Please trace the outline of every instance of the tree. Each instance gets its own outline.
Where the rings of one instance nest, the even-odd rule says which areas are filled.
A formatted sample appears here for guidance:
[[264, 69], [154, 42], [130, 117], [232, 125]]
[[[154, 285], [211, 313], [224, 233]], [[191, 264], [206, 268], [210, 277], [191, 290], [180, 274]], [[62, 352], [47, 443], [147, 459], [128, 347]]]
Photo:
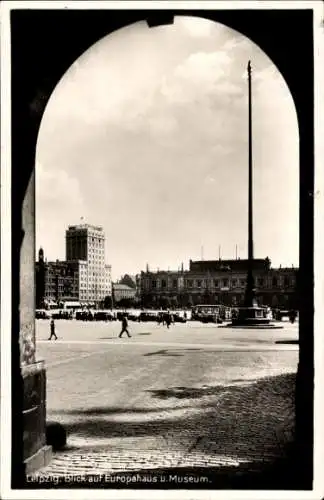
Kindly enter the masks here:
[[113, 307], [112, 298], [111, 296], [106, 296], [104, 299], [104, 308], [107, 309], [111, 308]]
[[178, 298], [175, 296], [173, 296], [171, 300], [172, 307], [177, 308], [178, 306]]
[[131, 288], [136, 289], [136, 280], [135, 282], [134, 278], [127, 274], [125, 274], [121, 279], [119, 282], [122, 284], [129, 286]]
[[168, 296], [162, 296], [160, 300], [160, 303], [161, 307], [165, 308], [169, 308], [171, 304], [170, 299]]
[[211, 304], [212, 302], [212, 297], [208, 289], [207, 288], [204, 294], [204, 304]]
[[132, 298], [122, 298], [118, 303], [119, 306], [125, 308], [129, 308], [133, 306], [134, 306], [134, 302]]
[[141, 306], [144, 308], [149, 308], [151, 306], [152, 300], [151, 294], [143, 294], [141, 300]]

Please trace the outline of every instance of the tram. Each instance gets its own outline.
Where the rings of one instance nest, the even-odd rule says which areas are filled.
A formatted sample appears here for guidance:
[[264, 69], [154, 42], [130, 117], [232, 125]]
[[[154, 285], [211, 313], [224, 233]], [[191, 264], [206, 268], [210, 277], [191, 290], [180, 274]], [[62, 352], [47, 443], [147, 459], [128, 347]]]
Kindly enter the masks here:
[[225, 320], [230, 320], [231, 316], [231, 308], [224, 306], [220, 304], [215, 305], [209, 304], [203, 304], [197, 305], [192, 307], [191, 316], [192, 320], [200, 321], [204, 323], [208, 323], [210, 322], [217, 323], [221, 323]]

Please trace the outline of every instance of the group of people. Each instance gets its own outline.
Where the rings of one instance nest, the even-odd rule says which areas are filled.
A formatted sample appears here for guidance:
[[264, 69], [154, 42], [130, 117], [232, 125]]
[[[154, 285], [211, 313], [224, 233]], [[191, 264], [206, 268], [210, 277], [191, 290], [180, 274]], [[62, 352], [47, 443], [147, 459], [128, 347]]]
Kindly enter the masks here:
[[[169, 330], [170, 325], [174, 323], [174, 318], [171, 312], [167, 311], [168, 312], [163, 312], [159, 313], [158, 318], [158, 324], [166, 325]], [[125, 314], [120, 317], [121, 323], [121, 331], [118, 337], [121, 338], [124, 332], [130, 338], [131, 336], [128, 329], [128, 322], [127, 315]], [[51, 318], [50, 325], [50, 336], [48, 340], [52, 340], [52, 336], [56, 341], [58, 337], [56, 335], [54, 318]], [[291, 310], [289, 313], [289, 319], [291, 323], [295, 322], [297, 315], [297, 311]]]
[[[122, 328], [120, 334], [119, 333], [119, 338], [121, 338], [124, 332], [127, 333], [127, 336], [130, 337], [132, 336], [129, 334], [128, 325], [128, 321], [126, 315], [124, 315], [121, 319]], [[56, 341], [58, 337], [57, 337], [55, 329], [55, 322], [53, 318], [52, 318], [50, 322], [50, 335], [48, 339], [48, 340], [52, 340], [52, 338], [53, 336]]]
[[[161, 324], [166, 325], [168, 329], [173, 322], [174, 324], [174, 318], [172, 314], [168, 311], [169, 312], [164, 312], [159, 315], [158, 319], [158, 323]], [[127, 316], [125, 313], [121, 318], [121, 329], [120, 333], [118, 337], [120, 338], [122, 337], [125, 332], [130, 339], [131, 336], [128, 329], [128, 321]], [[56, 341], [58, 337], [57, 337], [55, 329], [55, 322], [53, 318], [52, 318], [50, 322], [50, 337], [47, 339], [51, 341], [53, 336]]]
[[[174, 319], [173, 315], [168, 311], [169, 312], [161, 312], [158, 316], [158, 324], [162, 324], [167, 326], [168, 330], [169, 329], [171, 324], [175, 322]], [[128, 326], [128, 322], [127, 315], [123, 315], [121, 318], [122, 328], [118, 338], [122, 337], [123, 333], [126, 333], [128, 337], [132, 337], [129, 333]]]
[[[173, 314], [169, 311], [161, 311], [158, 315], [157, 319], [158, 323], [159, 324], [163, 323], [162, 324], [167, 326], [168, 329], [170, 327], [170, 325], [175, 323], [175, 319]], [[187, 314], [185, 310], [183, 317], [185, 321], [186, 319], [187, 321]]]
[[170, 325], [174, 323], [174, 317], [168, 310], [167, 312], [163, 312], [159, 313], [157, 321], [158, 321], [158, 324], [166, 325], [168, 329], [170, 326]]

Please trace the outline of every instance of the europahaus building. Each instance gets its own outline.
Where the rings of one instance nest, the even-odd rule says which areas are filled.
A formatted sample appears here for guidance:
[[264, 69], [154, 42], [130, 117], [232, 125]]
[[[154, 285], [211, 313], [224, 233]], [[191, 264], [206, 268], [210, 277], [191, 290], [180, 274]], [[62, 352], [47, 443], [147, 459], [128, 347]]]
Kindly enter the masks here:
[[36, 307], [41, 308], [47, 303], [62, 301], [78, 301], [82, 304], [95, 304], [99, 303], [112, 294], [111, 267], [105, 263], [105, 235], [101, 226], [93, 226], [86, 223], [69, 227], [66, 231], [66, 261], [47, 262], [44, 258], [44, 252], [42, 247], [39, 251], [38, 260], [36, 264]]

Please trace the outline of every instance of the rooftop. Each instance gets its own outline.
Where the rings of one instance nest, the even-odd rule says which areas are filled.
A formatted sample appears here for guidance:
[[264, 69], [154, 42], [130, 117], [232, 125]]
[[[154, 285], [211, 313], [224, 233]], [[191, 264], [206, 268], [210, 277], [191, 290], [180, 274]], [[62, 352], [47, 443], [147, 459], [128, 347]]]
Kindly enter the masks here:
[[103, 227], [101, 226], [97, 226], [89, 224], [83, 223], [85, 224], [83, 224], [68, 226], [68, 230], [77, 230], [90, 229], [98, 231], [103, 231]]
[[125, 291], [127, 290], [131, 291], [135, 290], [131, 287], [127, 285], [116, 283], [117, 284], [113, 284], [113, 288], [120, 291], [125, 290]]

